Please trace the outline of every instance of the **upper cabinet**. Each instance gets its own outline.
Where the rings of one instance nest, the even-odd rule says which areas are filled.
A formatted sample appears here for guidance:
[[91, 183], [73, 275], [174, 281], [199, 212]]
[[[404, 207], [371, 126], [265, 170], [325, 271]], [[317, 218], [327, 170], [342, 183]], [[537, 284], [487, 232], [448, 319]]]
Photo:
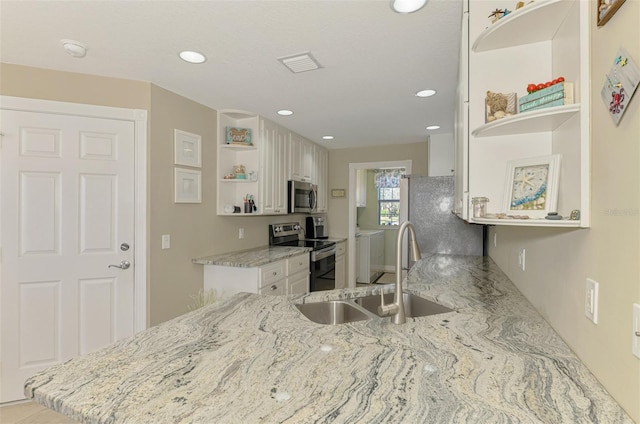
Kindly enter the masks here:
[[[505, 225], [578, 227], [589, 227], [590, 159], [589, 107], [589, 24], [590, 2], [575, 0], [538, 0], [510, 13], [493, 23], [487, 18], [493, 11], [504, 7], [503, 1], [470, 0], [463, 16], [462, 49], [456, 115], [456, 206], [453, 210], [461, 217], [475, 223]], [[575, 209], [580, 212], [580, 220], [549, 220], [542, 218], [519, 219], [473, 218], [471, 200], [475, 197], [489, 197], [487, 212], [491, 215], [505, 213], [522, 216], [527, 215], [527, 210], [507, 211], [507, 205], [511, 200], [513, 185], [508, 183], [507, 172], [510, 161], [552, 155], [562, 155], [557, 187], [558, 197], [556, 213], [567, 218]], [[551, 81], [560, 77], [573, 84], [573, 103], [518, 113], [488, 122], [486, 118], [486, 99], [488, 91], [500, 93], [516, 93], [518, 98], [527, 94], [527, 84]]]
[[[287, 180], [294, 180], [310, 182], [318, 185], [318, 212], [327, 212], [328, 153], [326, 149], [273, 122], [257, 115], [240, 111], [226, 110], [218, 112], [218, 149], [217, 174], [218, 178], [217, 205], [217, 214], [234, 216], [287, 214]], [[248, 199], [254, 200], [255, 208], [245, 209], [245, 204]]]
[[288, 159], [289, 169], [288, 176], [289, 180], [313, 183], [314, 161], [314, 143], [297, 134], [292, 132], [289, 141], [289, 150]]

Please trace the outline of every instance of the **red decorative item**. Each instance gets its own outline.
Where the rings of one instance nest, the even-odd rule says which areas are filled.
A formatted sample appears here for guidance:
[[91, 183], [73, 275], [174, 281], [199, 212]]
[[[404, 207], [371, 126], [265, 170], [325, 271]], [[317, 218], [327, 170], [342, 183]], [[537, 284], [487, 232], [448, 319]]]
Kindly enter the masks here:
[[528, 84], [527, 87], [527, 92], [530, 94], [534, 92], [565, 81], [565, 77], [559, 77], [551, 81], [545, 82], [547, 83], [532, 84]]

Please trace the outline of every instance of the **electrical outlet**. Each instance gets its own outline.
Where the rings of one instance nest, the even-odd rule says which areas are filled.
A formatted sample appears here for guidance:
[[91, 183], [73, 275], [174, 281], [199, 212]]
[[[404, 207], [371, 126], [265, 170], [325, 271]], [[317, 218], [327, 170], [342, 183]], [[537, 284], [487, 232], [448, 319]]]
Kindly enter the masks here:
[[632, 353], [640, 359], [640, 304], [633, 304], [633, 317], [632, 334], [633, 338], [632, 343]]
[[585, 316], [596, 324], [598, 323], [598, 299], [599, 283], [591, 279], [586, 278], [586, 282], [585, 303]]
[[493, 243], [494, 247], [497, 247], [497, 233], [494, 233]]
[[245, 234], [244, 233], [244, 228], [239, 228], [239, 232], [238, 235], [239, 239], [244, 239]]
[[521, 270], [521, 271], [525, 271], [525, 266], [526, 252], [527, 251], [523, 248], [519, 250], [518, 257], [518, 265]]
[[165, 234], [161, 236], [162, 244], [162, 249], [169, 249], [170, 247], [170, 236], [169, 234]]

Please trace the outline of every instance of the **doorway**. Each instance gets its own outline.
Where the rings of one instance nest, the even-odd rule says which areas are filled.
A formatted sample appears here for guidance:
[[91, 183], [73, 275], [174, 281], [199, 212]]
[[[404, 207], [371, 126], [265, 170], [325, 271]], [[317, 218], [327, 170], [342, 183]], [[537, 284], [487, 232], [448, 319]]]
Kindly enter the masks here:
[[0, 158], [2, 202], [0, 218], [0, 238], [3, 259], [0, 271], [0, 346], [2, 359], [0, 403], [23, 399], [23, 381], [36, 372], [79, 355], [85, 354], [146, 328], [146, 111], [8, 97], [0, 97], [3, 147]]
[[[390, 161], [357, 163], [349, 163], [349, 199], [349, 213], [348, 246], [349, 262], [348, 271], [348, 287], [352, 288], [356, 288], [356, 265], [357, 261], [356, 257], [356, 234], [357, 212], [356, 199], [357, 201], [357, 176], [358, 170], [383, 169], [404, 168], [407, 175], [411, 174], [412, 160], [405, 160], [401, 161]], [[400, 223], [408, 218], [408, 193], [401, 191], [400, 196]]]

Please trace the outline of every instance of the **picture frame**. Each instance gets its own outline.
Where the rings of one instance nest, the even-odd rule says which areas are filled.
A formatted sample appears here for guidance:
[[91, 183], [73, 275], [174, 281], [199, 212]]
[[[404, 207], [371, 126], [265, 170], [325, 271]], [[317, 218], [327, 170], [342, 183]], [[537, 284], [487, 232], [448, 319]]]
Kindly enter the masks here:
[[596, 13], [597, 17], [597, 26], [599, 27], [605, 25], [618, 10], [626, 0], [598, 0]]
[[174, 203], [201, 203], [201, 171], [176, 167], [174, 170]]
[[346, 196], [346, 190], [344, 189], [331, 189], [331, 197], [334, 198], [345, 198]]
[[534, 219], [542, 219], [550, 212], [557, 212], [558, 186], [562, 156], [558, 154], [545, 156], [526, 158], [508, 161], [505, 183], [503, 210], [505, 214], [512, 216], [527, 216]]
[[174, 129], [174, 164], [179, 165], [201, 168], [202, 164], [201, 159], [201, 135], [191, 133], [178, 129]]
[[238, 145], [251, 146], [253, 145], [252, 138], [252, 132], [251, 128], [225, 127], [225, 143], [227, 144]]

